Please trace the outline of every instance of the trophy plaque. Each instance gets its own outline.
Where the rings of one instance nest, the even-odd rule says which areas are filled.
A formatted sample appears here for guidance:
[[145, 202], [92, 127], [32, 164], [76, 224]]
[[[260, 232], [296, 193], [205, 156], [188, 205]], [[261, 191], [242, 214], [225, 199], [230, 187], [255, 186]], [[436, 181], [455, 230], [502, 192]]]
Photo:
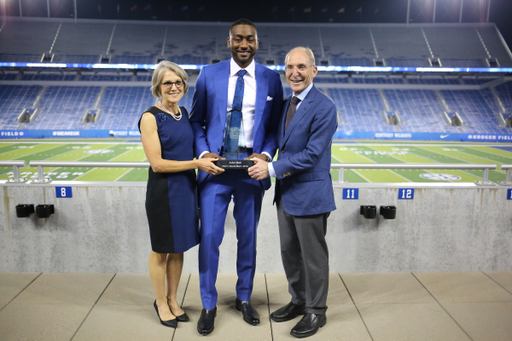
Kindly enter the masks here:
[[254, 165], [254, 161], [245, 159], [249, 156], [245, 147], [240, 147], [240, 142], [245, 142], [245, 138], [244, 134], [242, 112], [238, 110], [231, 110], [226, 117], [226, 124], [224, 133], [223, 148], [223, 159], [216, 162], [218, 167], [228, 170], [244, 170]]

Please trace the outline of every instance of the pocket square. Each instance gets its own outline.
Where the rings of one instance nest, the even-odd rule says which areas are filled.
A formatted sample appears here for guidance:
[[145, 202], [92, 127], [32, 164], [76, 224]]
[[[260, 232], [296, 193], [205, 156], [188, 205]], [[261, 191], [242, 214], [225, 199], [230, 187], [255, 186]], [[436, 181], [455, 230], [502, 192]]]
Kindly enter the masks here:
[[271, 101], [274, 99], [272, 97], [268, 96], [267, 97], [266, 101]]

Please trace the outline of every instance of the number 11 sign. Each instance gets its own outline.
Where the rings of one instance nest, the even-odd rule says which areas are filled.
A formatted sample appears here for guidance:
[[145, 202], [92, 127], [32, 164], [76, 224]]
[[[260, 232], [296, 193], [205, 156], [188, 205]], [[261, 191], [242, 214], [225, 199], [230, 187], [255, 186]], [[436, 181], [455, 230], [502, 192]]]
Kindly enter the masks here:
[[357, 200], [358, 198], [358, 193], [359, 189], [357, 188], [344, 188], [343, 191], [343, 199], [346, 200]]

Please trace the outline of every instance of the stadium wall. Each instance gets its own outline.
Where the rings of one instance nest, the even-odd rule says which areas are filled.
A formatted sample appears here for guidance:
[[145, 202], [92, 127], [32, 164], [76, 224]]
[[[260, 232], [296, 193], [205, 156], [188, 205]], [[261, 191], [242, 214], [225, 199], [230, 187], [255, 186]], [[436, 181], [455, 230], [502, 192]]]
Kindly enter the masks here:
[[[329, 218], [327, 237], [330, 253], [330, 272], [398, 272], [423, 271], [512, 271], [512, 199], [511, 189], [501, 186], [481, 186], [466, 184], [365, 184], [335, 185], [337, 209]], [[51, 184], [23, 184], [1, 183], [0, 208], [0, 271], [34, 272], [63, 272], [140, 273], [147, 272], [147, 260], [150, 250], [147, 222], [144, 207], [146, 187], [143, 183], [124, 184], [52, 182]], [[258, 234], [257, 272], [262, 273], [283, 273], [280, 257], [278, 229], [275, 208], [272, 204], [273, 193], [272, 189], [265, 195]], [[223, 273], [235, 273], [236, 247], [235, 227], [231, 206], [226, 221], [226, 232], [222, 246], [219, 271]], [[17, 204], [53, 204], [56, 212], [48, 218], [38, 218], [34, 213], [28, 218], [16, 218]], [[395, 205], [397, 210], [396, 219], [388, 220], [379, 215], [374, 219], [365, 219], [360, 213], [360, 205]], [[197, 273], [197, 246], [185, 254], [184, 273]], [[359, 190], [358, 199], [343, 199], [346, 188]], [[57, 198], [61, 186], [71, 187], [71, 196]], [[399, 198], [405, 186], [415, 191], [412, 198]]]
[[[426, 133], [404, 132], [367, 132], [345, 131], [342, 126], [334, 135], [334, 139], [372, 139], [381, 140], [385, 139], [404, 140], [420, 140], [443, 141], [469, 141], [492, 142], [508, 142], [512, 141], [512, 134], [491, 134], [487, 133], [478, 134], [456, 133]], [[117, 137], [122, 138], [140, 137], [140, 132], [137, 130], [0, 130], [0, 139], [25, 138], [97, 138]]]

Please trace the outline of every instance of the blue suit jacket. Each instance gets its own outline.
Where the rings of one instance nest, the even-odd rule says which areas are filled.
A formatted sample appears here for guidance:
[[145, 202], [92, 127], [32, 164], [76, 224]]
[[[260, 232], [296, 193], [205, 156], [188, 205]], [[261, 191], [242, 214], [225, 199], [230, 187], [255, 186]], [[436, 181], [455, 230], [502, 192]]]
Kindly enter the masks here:
[[[321, 92], [313, 85], [310, 91], [297, 110], [285, 132], [285, 113], [279, 124], [278, 144], [280, 152], [278, 160], [272, 163], [277, 176], [276, 196], [280, 196], [285, 211], [289, 214], [298, 216], [313, 215], [329, 212], [336, 209], [331, 176], [330, 174], [332, 138], [337, 128], [337, 116], [335, 106], [331, 99]], [[286, 113], [291, 100], [288, 98], [282, 112]]]
[[[190, 121], [195, 137], [195, 152], [197, 157], [204, 151], [220, 154], [222, 148], [227, 111], [229, 74], [231, 61], [227, 61], [204, 67], [201, 72], [196, 82], [196, 87], [194, 95]], [[283, 90], [280, 75], [264, 66], [256, 63], [255, 67], [256, 83], [257, 90], [255, 112], [253, 152], [258, 153], [266, 152], [274, 157], [277, 147], [277, 130], [281, 113]], [[198, 171], [198, 181], [200, 185], [209, 175], [203, 171]], [[264, 189], [269, 189], [271, 180], [265, 179], [260, 182]]]

